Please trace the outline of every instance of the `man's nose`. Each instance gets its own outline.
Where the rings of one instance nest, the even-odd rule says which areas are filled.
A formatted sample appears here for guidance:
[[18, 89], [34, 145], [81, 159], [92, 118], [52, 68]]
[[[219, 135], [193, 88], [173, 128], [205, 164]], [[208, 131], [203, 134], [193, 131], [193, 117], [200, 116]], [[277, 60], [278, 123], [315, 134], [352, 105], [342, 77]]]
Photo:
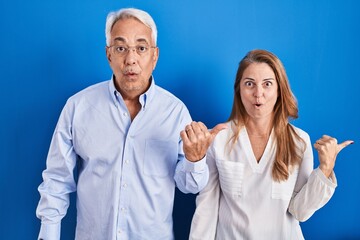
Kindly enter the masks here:
[[125, 64], [130, 65], [131, 65], [135, 64], [138, 56], [137, 55], [136, 49], [134, 47], [130, 47], [127, 52], [125, 58]]

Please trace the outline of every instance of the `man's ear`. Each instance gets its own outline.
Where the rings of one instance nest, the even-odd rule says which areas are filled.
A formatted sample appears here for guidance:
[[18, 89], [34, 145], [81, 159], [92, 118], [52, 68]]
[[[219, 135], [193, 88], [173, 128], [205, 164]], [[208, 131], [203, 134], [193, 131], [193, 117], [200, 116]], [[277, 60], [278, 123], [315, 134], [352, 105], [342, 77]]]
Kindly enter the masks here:
[[153, 71], [155, 69], [159, 56], [159, 49], [160, 48], [156, 47], [154, 52], [153, 55]]
[[106, 46], [105, 48], [106, 52], [106, 54], [109, 64], [111, 61], [111, 55], [110, 48]]

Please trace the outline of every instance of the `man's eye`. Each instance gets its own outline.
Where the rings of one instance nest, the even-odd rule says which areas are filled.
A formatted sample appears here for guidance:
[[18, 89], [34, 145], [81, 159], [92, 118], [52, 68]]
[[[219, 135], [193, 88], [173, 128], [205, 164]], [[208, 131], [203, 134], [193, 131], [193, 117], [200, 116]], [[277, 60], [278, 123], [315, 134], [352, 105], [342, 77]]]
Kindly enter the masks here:
[[119, 46], [115, 47], [115, 49], [116, 51], [121, 53], [125, 52], [127, 48], [123, 46]]
[[145, 46], [139, 45], [141, 46], [137, 46], [137, 50], [139, 53], [143, 53], [146, 52], [148, 48]]

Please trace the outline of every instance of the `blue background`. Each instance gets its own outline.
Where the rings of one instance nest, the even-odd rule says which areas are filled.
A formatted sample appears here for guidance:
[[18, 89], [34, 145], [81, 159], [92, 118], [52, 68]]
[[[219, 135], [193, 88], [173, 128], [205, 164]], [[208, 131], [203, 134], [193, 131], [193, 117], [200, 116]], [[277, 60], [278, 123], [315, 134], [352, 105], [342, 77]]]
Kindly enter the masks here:
[[[355, 143], [341, 152], [335, 168], [338, 179], [338, 187], [334, 196], [327, 205], [313, 215], [311, 219], [301, 225], [306, 239], [360, 239], [360, 192], [359, 89], [360, 24], [359, 1], [306, 0], [302, 1], [288, 0], [264, 1], [216, 0], [147, 1], [141, 0], [105, 1], [55, 0], [42, 1], [0, 0], [0, 57], [1, 101], [0, 188], [1, 192], [0, 239], [36, 239], [41, 222], [34, 216], [39, 197], [37, 188], [41, 181], [41, 173], [45, 167], [45, 161], [51, 137], [62, 107], [69, 96], [90, 85], [111, 78], [111, 72], [106, 59], [104, 30], [107, 13], [118, 8], [131, 6], [144, 9], [152, 15], [158, 26], [158, 45], [160, 49], [160, 58], [154, 74], [157, 83], [172, 92], [186, 103], [195, 121], [202, 121], [209, 127], [226, 120], [231, 110], [234, 78], [240, 59], [251, 49], [260, 48], [272, 51], [283, 61], [294, 93], [299, 103], [299, 119], [292, 122], [309, 133], [313, 142], [324, 133], [337, 137], [341, 141], [352, 139]], [[195, 205], [195, 196], [182, 194], [177, 191], [174, 214], [176, 239], [186, 239]], [[62, 239], [73, 239], [75, 220], [75, 202], [72, 194], [73, 201], [62, 225]], [[315, 167], [319, 163], [315, 155]]]

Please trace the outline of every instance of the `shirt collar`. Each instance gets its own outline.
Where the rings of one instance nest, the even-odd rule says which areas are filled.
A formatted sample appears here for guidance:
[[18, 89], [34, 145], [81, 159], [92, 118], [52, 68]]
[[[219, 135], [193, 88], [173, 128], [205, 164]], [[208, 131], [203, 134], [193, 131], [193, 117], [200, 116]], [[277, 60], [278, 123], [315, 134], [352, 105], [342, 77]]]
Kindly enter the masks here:
[[[142, 106], [142, 107], [144, 110], [153, 97], [155, 92], [155, 83], [154, 78], [152, 75], [150, 80], [151, 82], [149, 89], [144, 93], [139, 96], [139, 101]], [[119, 104], [120, 98], [123, 102], [121, 94], [116, 90], [114, 82], [114, 74], [109, 82], [109, 89], [111, 97], [116, 107]]]
[[118, 103], [117, 96], [118, 95], [120, 95], [120, 92], [119, 94], [115, 87], [114, 80], [114, 76], [112, 76], [111, 80], [109, 82], [109, 89], [110, 95], [112, 99], [115, 106], [117, 107], [119, 102]]

